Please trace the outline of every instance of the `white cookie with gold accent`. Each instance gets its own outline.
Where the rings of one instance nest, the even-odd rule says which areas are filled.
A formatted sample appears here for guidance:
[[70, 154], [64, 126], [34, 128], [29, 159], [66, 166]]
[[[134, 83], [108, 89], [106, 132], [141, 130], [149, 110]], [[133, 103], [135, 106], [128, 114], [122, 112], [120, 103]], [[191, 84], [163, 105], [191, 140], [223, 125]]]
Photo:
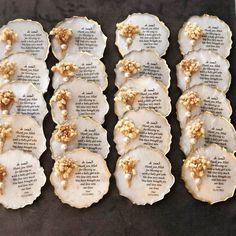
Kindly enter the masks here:
[[108, 156], [110, 146], [107, 140], [107, 132], [100, 124], [96, 122], [92, 119], [87, 117], [76, 117], [78, 118], [68, 120], [67, 122], [57, 125], [52, 135], [50, 142], [50, 146], [52, 154], [52, 159], [58, 159], [62, 155], [63, 155], [65, 151], [71, 151], [77, 148], [86, 148], [91, 151], [100, 154], [104, 159]]
[[85, 208], [89, 207], [94, 203], [96, 203], [103, 198], [104, 195], [108, 192], [109, 186], [109, 180], [111, 175], [107, 167], [106, 162], [99, 154], [93, 153], [85, 149], [76, 149], [70, 152], [66, 152], [61, 159], [56, 160], [52, 172], [50, 176], [50, 180], [54, 188], [55, 194], [59, 197], [62, 202], [68, 204], [73, 207], [80, 208]]
[[214, 144], [211, 144], [205, 147], [197, 149], [196, 151], [190, 154], [184, 162], [182, 169], [182, 178], [184, 181], [187, 189], [192, 195], [195, 199], [212, 204], [223, 201], [225, 201], [229, 198], [233, 197], [235, 191], [236, 185], [236, 159], [234, 155], [218, 145]]
[[171, 107], [170, 98], [168, 95], [168, 91], [166, 87], [160, 82], [155, 80], [151, 77], [141, 76], [142, 77], [129, 79], [123, 84], [115, 95], [115, 107], [114, 109], [116, 114], [120, 119], [124, 114], [125, 112], [131, 110], [148, 109], [152, 109], [160, 113], [164, 116], [168, 116], [171, 111]]
[[230, 54], [230, 50], [232, 46], [232, 42], [231, 37], [232, 37], [232, 33], [229, 27], [226, 23], [215, 16], [205, 14], [201, 16], [191, 16], [188, 20], [179, 31], [178, 40], [180, 47], [181, 53], [184, 55], [191, 51], [202, 49], [206, 49], [217, 53], [225, 58]]
[[143, 13], [133, 13], [127, 17], [123, 22], [117, 23], [116, 37], [116, 41], [115, 43], [119, 50], [122, 56], [123, 56], [134, 50], [151, 49], [157, 52], [159, 56], [163, 56], [166, 52], [169, 45], [168, 39], [170, 34], [169, 30], [163, 22], [159, 20], [157, 16], [146, 13], [142, 14]]
[[230, 152], [234, 153], [236, 150], [236, 132], [234, 126], [227, 120], [224, 117], [216, 116], [209, 112], [204, 112], [197, 116], [195, 116], [187, 122], [185, 127], [182, 131], [182, 135], [180, 139], [180, 146], [185, 155], [187, 155], [193, 152], [197, 149], [213, 143], [217, 144], [225, 148]]
[[55, 123], [61, 123], [71, 118], [79, 116], [89, 117], [101, 124], [104, 122], [104, 117], [109, 110], [109, 106], [107, 102], [106, 97], [102, 92], [101, 88], [97, 84], [90, 82], [85, 81], [87, 80], [73, 78], [67, 82], [59, 86], [59, 88], [55, 91], [53, 96], [50, 101], [52, 116]]
[[52, 67], [52, 70], [54, 73], [52, 80], [52, 85], [54, 89], [56, 89], [62, 84], [68, 81], [72, 78], [78, 78], [83, 79], [89, 82], [93, 82], [99, 85], [102, 89], [103, 90], [105, 90], [108, 84], [107, 75], [105, 69], [105, 67], [101, 60], [92, 54], [80, 52], [79, 53], [66, 55], [61, 61]]
[[55, 57], [59, 60], [63, 59], [66, 54], [71, 54], [81, 52], [87, 52], [92, 54], [98, 57], [98, 58], [102, 58], [106, 46], [106, 42], [107, 38], [103, 33], [99, 24], [95, 21], [91, 20], [85, 17], [74, 16], [70, 18], [66, 18], [60, 22], [49, 32], [52, 37], [52, 50]]
[[203, 84], [216, 88], [226, 93], [228, 91], [231, 81], [231, 75], [229, 71], [229, 67], [230, 65], [228, 60], [217, 54], [213, 52], [208, 50], [204, 50], [200, 49], [201, 50], [189, 52], [180, 63], [176, 66], [177, 72], [177, 84], [179, 88], [183, 91], [191, 87], [196, 85]]
[[15, 53], [0, 61], [0, 86], [1, 86], [6, 83], [13, 81], [21, 81], [28, 82], [32, 83], [35, 87], [44, 93], [46, 92], [48, 87], [49, 81], [49, 72], [46, 65], [45, 61], [37, 59], [33, 56], [29, 54], [23, 53]]
[[37, 89], [33, 84], [27, 82], [19, 81], [13, 81], [15, 82], [6, 83], [0, 87], [0, 108], [1, 112], [0, 117], [9, 114], [15, 114], [15, 113], [28, 115], [35, 119], [41, 126], [45, 117], [48, 112], [46, 104], [42, 92]]
[[48, 56], [50, 44], [48, 34], [44, 30], [41, 24], [36, 21], [20, 19], [15, 19], [17, 20], [10, 21], [5, 25], [0, 28], [0, 60], [11, 54], [22, 52], [32, 55], [37, 59], [46, 60], [47, 56]]
[[171, 173], [171, 165], [169, 161], [165, 155], [161, 151], [152, 149], [148, 147], [143, 146], [139, 146], [120, 157], [117, 161], [115, 173], [116, 183], [119, 191], [121, 195], [128, 198], [133, 204], [142, 205], [149, 204], [151, 205], [156, 202], [162, 200], [164, 197], [170, 190], [175, 181], [174, 177]]
[[181, 128], [185, 128], [187, 121], [203, 112], [208, 111], [212, 113], [217, 116], [222, 116], [229, 120], [232, 113], [232, 108], [229, 101], [224, 93], [216, 89], [203, 84], [199, 84], [201, 85], [196, 85], [185, 91], [179, 98], [176, 104], [177, 116], [180, 123]]
[[18, 150], [9, 150], [4, 153], [0, 154], [0, 203], [6, 208], [13, 209], [17, 209], [22, 208], [33, 203], [37, 197], [41, 194], [41, 189], [46, 182], [46, 177], [43, 169], [40, 165], [40, 162], [31, 154]]
[[6, 115], [1, 118], [0, 125], [0, 153], [5, 152], [12, 149], [18, 149], [32, 154], [39, 159], [42, 154], [46, 149], [46, 140], [44, 136], [43, 129], [34, 119], [26, 115], [16, 114], [14, 115]]
[[143, 49], [138, 51], [136, 50], [130, 52], [126, 55], [125, 55], [123, 59], [118, 62], [115, 69], [116, 77], [115, 83], [118, 88], [122, 86], [129, 78], [137, 78], [141, 76], [144, 76], [153, 77], [155, 80], [160, 81], [168, 88], [170, 85], [170, 70], [167, 64], [165, 59], [160, 58], [160, 56], [154, 51], [150, 49]]
[[137, 111], [132, 110], [125, 113], [123, 117], [117, 123], [114, 130], [114, 142], [116, 143], [116, 147], [117, 151], [121, 156], [130, 150], [135, 148], [141, 145], [145, 145], [153, 148], [154, 149], [160, 149], [165, 155], [169, 151], [172, 137], [170, 131], [170, 126], [166, 118], [159, 113], [158, 113], [153, 110], [142, 109]]

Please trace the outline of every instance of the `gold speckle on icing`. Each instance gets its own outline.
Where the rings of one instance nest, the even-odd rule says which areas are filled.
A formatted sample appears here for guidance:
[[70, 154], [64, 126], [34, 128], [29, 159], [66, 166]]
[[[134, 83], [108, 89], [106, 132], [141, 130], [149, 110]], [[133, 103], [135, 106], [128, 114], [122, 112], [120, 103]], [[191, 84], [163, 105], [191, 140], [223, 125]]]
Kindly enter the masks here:
[[63, 158], [57, 160], [54, 165], [54, 169], [56, 176], [58, 176], [61, 180], [61, 184], [64, 190], [66, 190], [68, 184], [68, 180], [71, 176], [74, 170], [78, 168], [78, 166], [74, 160], [70, 158], [65, 157], [61, 157]]
[[127, 181], [129, 189], [131, 186], [133, 176], [137, 175], [136, 174], [135, 165], [136, 167], [137, 161], [137, 160], [130, 158], [126, 158], [128, 159], [121, 159], [118, 164], [120, 168], [121, 167], [125, 173], [125, 178]]
[[120, 23], [116, 25], [119, 32], [121, 36], [122, 36], [126, 38], [127, 45], [129, 48], [131, 44], [132, 44], [136, 34], [140, 33], [140, 29], [139, 26], [131, 24]]
[[194, 148], [193, 147], [200, 138], [204, 138], [205, 137], [205, 133], [204, 124], [203, 122], [198, 120], [199, 121], [196, 121], [186, 127], [187, 131], [187, 135], [190, 137], [191, 148], [190, 149]]

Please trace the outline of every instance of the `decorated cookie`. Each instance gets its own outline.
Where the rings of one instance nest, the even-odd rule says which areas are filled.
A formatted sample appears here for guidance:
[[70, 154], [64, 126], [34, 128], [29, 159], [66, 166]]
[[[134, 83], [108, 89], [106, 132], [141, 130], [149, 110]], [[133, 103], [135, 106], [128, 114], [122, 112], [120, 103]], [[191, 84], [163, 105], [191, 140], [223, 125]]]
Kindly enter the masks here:
[[231, 152], [236, 152], [236, 134], [235, 130], [233, 126], [229, 121], [224, 118], [219, 116], [215, 116], [209, 112], [204, 112], [199, 115], [194, 117], [186, 123], [185, 127], [182, 131], [182, 135], [180, 139], [180, 146], [185, 155], [187, 155], [193, 152], [199, 148], [207, 145], [213, 143], [217, 144], [225, 148]]
[[122, 155], [132, 149], [136, 148], [137, 146], [144, 145], [149, 146], [155, 149], [160, 149], [165, 155], [169, 151], [170, 147], [171, 139], [170, 126], [166, 118], [159, 113], [155, 112], [154, 110], [150, 110], [142, 109], [143, 110], [133, 111], [133, 110], [126, 112], [122, 118], [117, 123], [114, 130], [114, 142], [116, 143], [116, 147], [119, 154]]
[[115, 69], [116, 77], [115, 83], [117, 87], [121, 87], [129, 78], [137, 78], [141, 76], [149, 76], [154, 78], [155, 80], [160, 81], [168, 88], [170, 84], [170, 70], [165, 60], [165, 59], [160, 58], [158, 54], [154, 51], [150, 49], [136, 51], [132, 51], [126, 55], [123, 59], [118, 62]]
[[166, 87], [162, 83], [157, 81], [150, 77], [142, 76], [142, 77], [130, 79], [126, 81], [118, 91], [115, 96], [115, 112], [118, 117], [121, 118], [125, 112], [130, 110], [147, 109], [152, 109], [160, 113], [164, 116], [168, 116], [171, 111], [171, 107], [170, 98], [168, 95], [168, 91]]
[[62, 157], [55, 162], [52, 173], [51, 172], [50, 180], [55, 189], [55, 193], [60, 199], [64, 203], [68, 204], [73, 207], [80, 208], [86, 208], [97, 202], [102, 199], [104, 195], [108, 192], [109, 184], [110, 173], [108, 169], [105, 161], [99, 154], [93, 153], [85, 149], [76, 149], [72, 151], [65, 153]]
[[196, 199], [213, 204], [219, 202], [224, 201], [233, 196], [236, 186], [236, 160], [234, 155], [223, 148], [215, 144], [212, 144], [208, 146], [197, 150], [193, 153], [187, 157], [187, 158], [184, 162], [182, 169], [182, 177], [188, 190]]
[[104, 64], [96, 57], [88, 53], [82, 53], [80, 52], [76, 54], [71, 54], [66, 56], [58, 63], [54, 66], [52, 68], [53, 73], [54, 71], [54, 75], [52, 81], [53, 88], [56, 89], [62, 84], [68, 81], [72, 78], [78, 78], [83, 79], [89, 82], [93, 82], [99, 85], [102, 89], [103, 90], [105, 90], [108, 84], [107, 77]]
[[160, 151], [152, 149], [148, 147], [141, 146], [130, 151], [124, 155], [119, 158], [116, 165], [116, 169], [114, 174], [116, 179], [116, 183], [118, 188], [121, 195], [128, 198], [133, 204], [142, 205], [148, 204], [152, 205], [154, 203], [163, 199], [166, 194], [170, 191], [170, 189], [174, 183], [174, 177], [171, 173], [171, 165], [169, 161], [165, 155]]
[[92, 118], [99, 123], [103, 123], [105, 114], [108, 112], [109, 108], [106, 98], [101, 89], [97, 84], [89, 82], [85, 80], [79, 79], [74, 78], [67, 82], [59, 86], [59, 87], [55, 92], [53, 96], [50, 101], [51, 109], [53, 120], [57, 123], [61, 123], [71, 118], [79, 116], [84, 116]]
[[34, 58], [32, 55], [23, 53], [17, 53], [9, 56], [3, 60], [0, 61], [0, 86], [6, 83], [14, 81], [20, 81], [29, 82], [31, 83], [41, 91], [44, 93], [46, 92], [48, 87], [49, 81], [48, 70], [45, 61]]
[[6, 208], [15, 209], [22, 208], [33, 203], [36, 198], [41, 194], [41, 189], [44, 185], [46, 181], [46, 177], [44, 171], [42, 167], [40, 167], [40, 162], [32, 155], [19, 150], [10, 150], [0, 155], [0, 203]]
[[78, 118], [70, 120], [62, 124], [57, 125], [52, 135], [50, 143], [52, 154], [52, 159], [56, 159], [62, 155], [66, 151], [70, 151], [77, 148], [86, 148], [91, 151], [100, 154], [104, 158], [106, 158], [109, 152], [109, 144], [107, 140], [107, 132], [101, 125], [90, 118], [86, 117], [78, 117]]
[[158, 17], [147, 13], [142, 14], [140, 13], [135, 13], [130, 15], [123, 21], [117, 24], [116, 36], [116, 40], [115, 44], [116, 44], [122, 56], [123, 56], [134, 50], [148, 49], [152, 49], [156, 51], [161, 57], [165, 54], [169, 44], [168, 38], [170, 34], [169, 30], [164, 23], [160, 21]]
[[231, 41], [232, 34], [228, 25], [217, 17], [205, 14], [202, 16], [194, 16], [190, 17], [188, 21], [183, 25], [179, 32], [178, 41], [180, 45], [180, 49], [182, 54], [184, 55], [191, 51], [202, 49], [206, 49], [217, 53], [225, 58], [230, 54], [230, 50], [232, 45], [232, 39]]
[[71, 54], [81, 52], [87, 52], [93, 54], [99, 58], [103, 57], [104, 50], [106, 46], [106, 42], [107, 38], [103, 33], [100, 26], [96, 21], [90, 20], [85, 17], [79, 17], [75, 16], [70, 18], [66, 18], [64, 21], [60, 22], [49, 32], [52, 37], [52, 49], [55, 57], [59, 60], [65, 57], [66, 54]]
[[15, 53], [22, 52], [27, 53], [33, 55], [36, 59], [46, 60], [49, 50], [50, 45], [48, 35], [43, 29], [42, 25], [36, 21], [20, 19], [16, 19], [7, 23], [7, 24], [0, 28], [0, 59], [1, 59]]
[[177, 66], [177, 77], [178, 87], [183, 91], [195, 85], [202, 84], [202, 83], [209, 86], [218, 88], [224, 92], [227, 92], [231, 82], [231, 75], [229, 71], [229, 63], [226, 59], [215, 53], [208, 50], [201, 50], [197, 51], [193, 51], [188, 53], [184, 58]]
[[42, 127], [32, 118], [29, 116], [17, 114], [18, 115], [6, 115], [1, 118], [0, 125], [0, 153], [6, 152], [11, 149], [18, 149], [32, 154], [39, 159], [41, 155], [46, 149], [46, 140], [44, 136]]
[[208, 111], [212, 113], [217, 116], [222, 116], [229, 120], [232, 113], [232, 109], [229, 101], [226, 97], [224, 93], [214, 88], [201, 84], [199, 85], [196, 85], [185, 91], [180, 97], [176, 104], [177, 116], [180, 123], [181, 128], [184, 128], [188, 120], [197, 115], [205, 111]]
[[0, 107], [1, 113], [0, 117], [7, 114], [11, 114], [18, 113], [28, 115], [35, 119], [41, 126], [44, 118], [48, 112], [47, 110], [46, 103], [41, 92], [34, 87], [31, 83], [19, 81], [12, 82], [7, 83], [0, 87]]

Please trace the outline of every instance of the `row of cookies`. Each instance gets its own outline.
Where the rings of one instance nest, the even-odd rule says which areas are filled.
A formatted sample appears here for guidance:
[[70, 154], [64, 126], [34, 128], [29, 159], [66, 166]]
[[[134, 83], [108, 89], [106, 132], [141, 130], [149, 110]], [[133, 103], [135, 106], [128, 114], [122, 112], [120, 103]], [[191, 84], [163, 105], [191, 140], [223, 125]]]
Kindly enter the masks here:
[[47, 91], [49, 80], [47, 67], [45, 61], [47, 57], [50, 44], [48, 35], [37, 21], [18, 19], [9, 22], [0, 29], [0, 107], [1, 111], [0, 120], [0, 142], [1, 146], [0, 163], [0, 202], [4, 207], [14, 209], [21, 208], [32, 203], [41, 194], [41, 187], [46, 183], [46, 178], [43, 169], [40, 165], [39, 158], [46, 149], [46, 142], [43, 131], [42, 124], [47, 112], [46, 102], [43, 97], [43, 93]]
[[57, 124], [50, 141], [50, 147], [55, 163], [50, 178], [56, 194], [62, 202], [77, 208], [85, 208], [99, 201], [108, 192], [110, 174], [105, 160], [109, 152], [109, 144], [107, 138], [107, 131], [101, 126], [104, 122], [104, 118], [109, 108], [106, 97], [103, 93], [108, 84], [105, 67], [101, 60], [106, 46], [106, 38], [97, 22], [90, 20], [85, 17], [72, 17], [60, 22], [50, 31], [53, 55], [60, 61], [52, 67], [53, 74], [52, 85], [55, 90], [50, 102], [53, 121]]
[[236, 147], [236, 130], [230, 122], [232, 111], [230, 103], [225, 94], [229, 88], [231, 80], [231, 76], [229, 70], [229, 61], [225, 58], [229, 55], [232, 43], [231, 38], [232, 34], [228, 25], [224, 22], [215, 16], [204, 15], [202, 16], [192, 16], [183, 26], [180, 30], [178, 39], [180, 46], [180, 50], [184, 57], [182, 61], [177, 65], [177, 74], [178, 86], [183, 92], [178, 101], [176, 107], [178, 120], [182, 129], [182, 134], [180, 140], [180, 147], [186, 156], [182, 168], [182, 177], [189, 192], [197, 199], [211, 204], [225, 200], [233, 196], [236, 185], [236, 160], [234, 154]]
[[170, 84], [170, 71], [166, 62], [161, 56], [165, 54], [169, 44], [168, 39], [170, 33], [167, 27], [155, 15], [135, 13], [130, 15], [122, 22], [117, 24], [116, 37], [116, 44], [123, 58], [117, 64], [115, 69], [116, 77], [115, 83], [118, 89], [114, 99], [115, 103], [115, 112], [119, 119], [114, 129], [114, 140], [118, 154], [121, 155], [117, 161], [115, 175], [117, 186], [121, 195], [128, 198], [134, 204], [143, 205], [148, 204], [152, 204], [162, 199], [169, 191], [174, 182], [174, 178], [171, 172], [171, 165], [166, 155], [170, 148], [171, 138], [170, 126], [166, 118], [171, 111], [170, 97], [168, 95], [168, 88]]

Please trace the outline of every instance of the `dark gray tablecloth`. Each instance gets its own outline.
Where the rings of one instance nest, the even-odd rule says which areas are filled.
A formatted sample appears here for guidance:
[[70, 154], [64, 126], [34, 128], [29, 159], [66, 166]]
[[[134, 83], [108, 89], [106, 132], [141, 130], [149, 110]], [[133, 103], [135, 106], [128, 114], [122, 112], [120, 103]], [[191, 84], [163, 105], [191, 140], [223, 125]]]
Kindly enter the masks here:
[[[105, 92], [108, 98], [110, 109], [104, 126], [108, 131], [108, 138], [111, 145], [110, 155], [107, 160], [110, 171], [114, 171], [117, 155], [112, 138], [112, 131], [116, 122], [116, 118], [113, 111], [113, 95], [116, 90], [114, 83], [115, 75], [113, 70], [120, 56], [114, 44], [115, 28], [116, 23], [125, 19], [129, 13], [138, 12], [147, 12], [157, 15], [171, 30], [170, 46], [165, 57], [171, 70], [171, 86], [169, 90], [172, 101], [173, 110], [168, 119], [171, 124], [173, 139], [171, 150], [167, 155], [171, 162], [176, 181], [171, 191], [162, 201], [150, 206], [133, 206], [130, 201], [119, 196], [114, 180], [112, 176], [109, 193], [100, 202], [87, 209], [75, 209], [61, 203], [59, 199], [54, 195], [52, 187], [48, 181], [42, 190], [42, 194], [33, 205], [16, 211], [0, 208], [0, 235], [53, 235], [57, 236], [64, 235], [95, 235], [112, 236], [119, 235], [123, 236], [152, 235], [202, 235], [236, 235], [236, 196], [225, 202], [211, 206], [207, 204], [194, 200], [186, 190], [180, 176], [181, 165], [184, 157], [178, 146], [180, 131], [175, 112], [175, 104], [180, 92], [176, 85], [175, 66], [182, 58], [178, 48], [177, 37], [178, 30], [191, 15], [199, 15], [205, 13], [216, 15], [228, 23], [232, 30], [235, 37], [236, 33], [236, 19], [234, 11], [234, 0], [194, 0], [190, 1], [176, 0], [136, 0], [124, 1], [104, 0], [100, 1], [88, 0], [0, 0], [0, 26], [16, 18], [28, 18], [39, 21], [44, 27], [47, 32], [59, 21], [66, 17], [75, 15], [86, 16], [99, 22], [104, 32], [108, 37], [107, 46], [103, 60], [109, 76], [109, 86]], [[236, 87], [236, 47], [232, 48], [229, 58], [231, 64], [232, 82], [231, 87], [227, 95], [231, 101], [234, 112], [236, 108], [236, 97], [235, 93]], [[41, 163], [45, 170], [47, 176], [49, 176], [53, 163], [50, 157], [50, 152], [48, 149], [41, 158]], [[45, 117], [44, 128], [48, 141], [54, 128], [50, 113]], [[50, 51], [47, 62], [49, 69], [56, 61]], [[50, 85], [48, 92], [45, 97], [47, 102], [52, 95], [53, 91]], [[236, 111], [232, 117], [232, 122], [236, 126]]]

